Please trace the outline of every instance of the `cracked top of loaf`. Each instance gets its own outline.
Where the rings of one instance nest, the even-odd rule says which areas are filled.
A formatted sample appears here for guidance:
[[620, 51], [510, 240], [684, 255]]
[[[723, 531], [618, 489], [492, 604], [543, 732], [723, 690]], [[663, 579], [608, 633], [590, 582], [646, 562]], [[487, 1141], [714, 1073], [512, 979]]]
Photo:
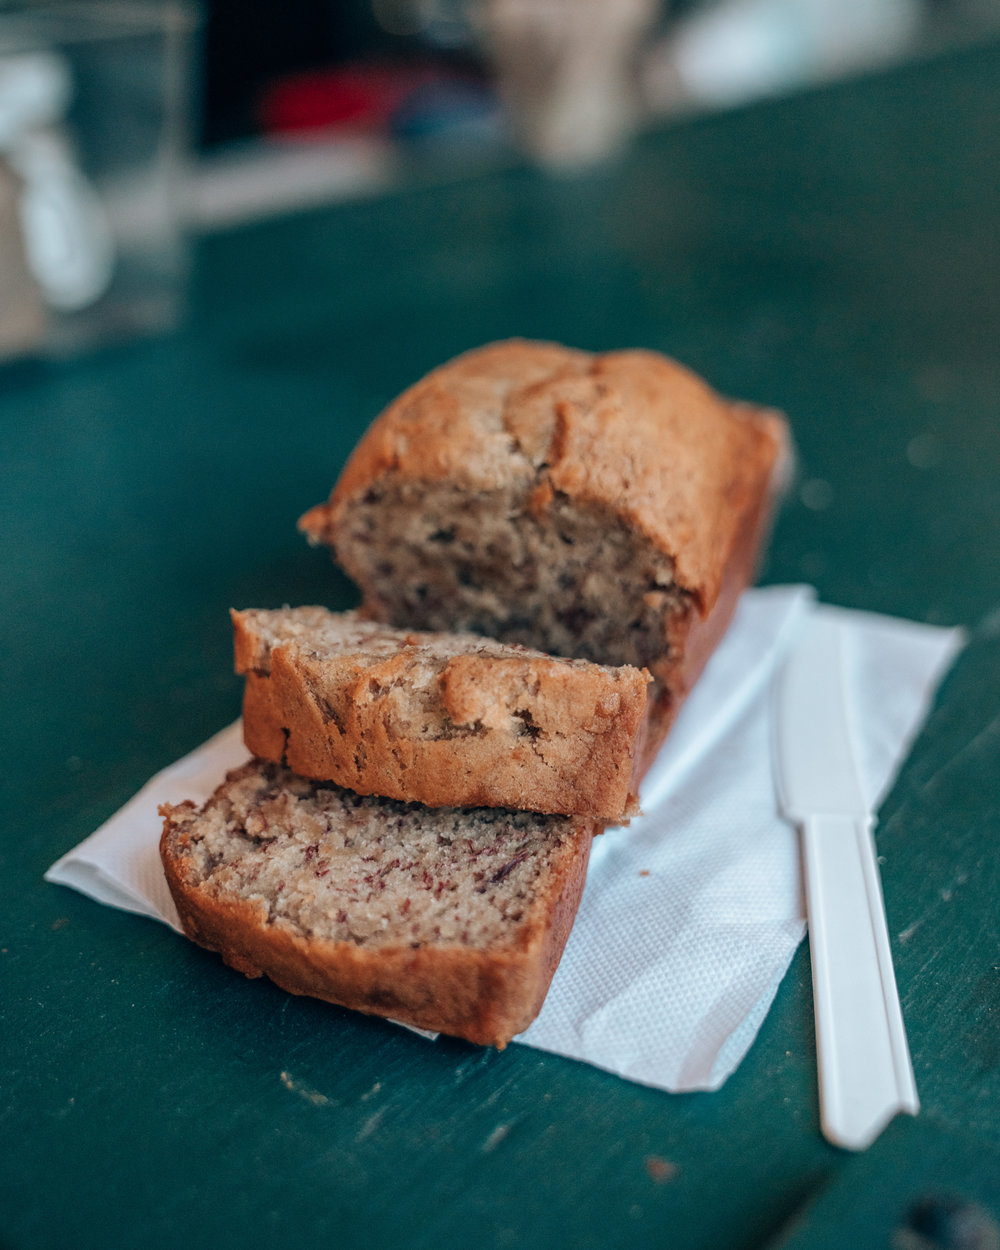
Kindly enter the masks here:
[[338, 541], [348, 509], [371, 489], [395, 480], [448, 484], [471, 494], [509, 490], [524, 494], [527, 507], [537, 516], [561, 497], [611, 510], [672, 560], [675, 581], [705, 615], [719, 596], [725, 565], [746, 515], [774, 479], [776, 466], [786, 455], [786, 425], [779, 413], [724, 399], [685, 367], [652, 351], [632, 350], [592, 354], [550, 343], [510, 340], [475, 349], [439, 367], [405, 391], [377, 418], [353, 453], [328, 502], [310, 510], [299, 524], [312, 539], [332, 544], [347, 569], [365, 589], [366, 571]]

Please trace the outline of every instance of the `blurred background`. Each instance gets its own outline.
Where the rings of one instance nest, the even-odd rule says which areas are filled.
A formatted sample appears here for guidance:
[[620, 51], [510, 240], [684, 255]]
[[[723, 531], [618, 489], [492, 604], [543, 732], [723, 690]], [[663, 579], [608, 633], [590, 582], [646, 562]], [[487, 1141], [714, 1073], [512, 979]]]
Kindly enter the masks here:
[[998, 0], [282, 0], [229, 0], [0, 5], [0, 360], [45, 353], [69, 354], [110, 338], [169, 328], [182, 309], [189, 240], [195, 235], [420, 180], [451, 178], [516, 162], [530, 162], [561, 179], [615, 160], [640, 130], [790, 92], [992, 37], [1000, 28]]

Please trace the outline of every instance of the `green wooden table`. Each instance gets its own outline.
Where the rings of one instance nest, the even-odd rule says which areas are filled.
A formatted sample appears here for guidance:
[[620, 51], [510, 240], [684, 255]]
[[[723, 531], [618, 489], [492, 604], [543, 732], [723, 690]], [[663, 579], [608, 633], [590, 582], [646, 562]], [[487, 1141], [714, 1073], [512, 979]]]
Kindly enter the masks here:
[[[0, 372], [4, 807], [0, 838], [2, 1247], [625, 1247], [883, 1246], [918, 1197], [947, 1192], [1000, 1209], [1000, 540], [1000, 92], [1000, 50], [994, 45], [646, 136], [615, 169], [557, 181], [520, 169], [429, 185], [204, 240], [198, 251], [192, 313], [178, 334], [69, 364]], [[972, 637], [881, 813], [878, 837], [896, 965], [925, 1112], [895, 1123], [867, 1155], [845, 1156], [819, 1138], [808, 952], [800, 950], [749, 1057], [719, 1093], [671, 1096], [520, 1045], [497, 1054], [445, 1039], [431, 1045], [396, 1028], [245, 980], [164, 928], [42, 882], [44, 868], [103, 821], [148, 777], [236, 716], [240, 688], [230, 669], [229, 605], [324, 601], [346, 607], [354, 592], [295, 532], [294, 518], [325, 495], [359, 432], [387, 399], [429, 367], [468, 346], [515, 333], [593, 348], [647, 345], [680, 357], [728, 392], [785, 408], [794, 424], [803, 475], [777, 526], [764, 580], [813, 582], [828, 601], [968, 628]]]

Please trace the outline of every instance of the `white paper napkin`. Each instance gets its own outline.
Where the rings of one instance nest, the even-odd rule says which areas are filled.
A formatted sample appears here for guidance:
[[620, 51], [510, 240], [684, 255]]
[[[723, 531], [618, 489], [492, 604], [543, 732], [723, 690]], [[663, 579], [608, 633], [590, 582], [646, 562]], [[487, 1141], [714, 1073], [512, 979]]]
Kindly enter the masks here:
[[[847, 665], [859, 730], [859, 762], [874, 804], [885, 794], [923, 718], [940, 677], [963, 641], [961, 632], [818, 605], [806, 587], [777, 587], [746, 592], [727, 635], [713, 656], [641, 788], [642, 816], [625, 829], [611, 829], [597, 840], [578, 917], [542, 1012], [519, 1042], [588, 1062], [630, 1079], [673, 1091], [718, 1088], [750, 1047], [805, 929], [796, 833], [777, 812], [771, 765], [770, 685], [783, 653], [810, 612], [836, 613], [848, 632]], [[45, 880], [73, 887], [97, 900], [180, 926], [158, 862], [159, 803], [206, 799], [227, 772], [247, 760], [238, 722], [154, 778], [101, 828], [50, 868]]]

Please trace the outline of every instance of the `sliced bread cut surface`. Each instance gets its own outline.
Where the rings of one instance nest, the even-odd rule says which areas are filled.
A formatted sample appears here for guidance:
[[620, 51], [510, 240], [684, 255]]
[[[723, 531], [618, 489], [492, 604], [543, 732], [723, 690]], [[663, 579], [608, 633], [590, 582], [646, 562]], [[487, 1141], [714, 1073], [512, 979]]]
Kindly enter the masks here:
[[740, 591], [751, 578], [788, 447], [786, 423], [777, 413], [726, 400], [681, 365], [651, 351], [621, 351], [594, 355], [553, 344], [511, 340], [476, 349], [436, 369], [390, 404], [362, 438], [327, 502], [310, 510], [299, 523], [312, 542], [325, 543], [362, 589], [367, 614], [397, 625], [432, 630], [468, 630], [553, 653], [648, 669], [655, 679], [650, 745], [654, 750], [730, 618]]
[[256, 759], [230, 775], [199, 812], [191, 803], [161, 808], [165, 823], [160, 846], [166, 876], [186, 934], [250, 978], [264, 974], [286, 990], [499, 1048], [530, 1024], [540, 1008], [569, 933], [582, 891], [592, 837], [600, 828], [586, 819], [492, 809], [435, 809], [372, 797], [306, 780], [277, 765]]
[[250, 751], [314, 780], [329, 780], [356, 791], [437, 806], [489, 806], [591, 816], [607, 822], [625, 820], [636, 812], [635, 773], [640, 754], [649, 675], [632, 667], [614, 668], [550, 656], [469, 634], [421, 633], [390, 628], [352, 613], [333, 613], [319, 607], [233, 612], [237, 672], [245, 673], [244, 736]]

